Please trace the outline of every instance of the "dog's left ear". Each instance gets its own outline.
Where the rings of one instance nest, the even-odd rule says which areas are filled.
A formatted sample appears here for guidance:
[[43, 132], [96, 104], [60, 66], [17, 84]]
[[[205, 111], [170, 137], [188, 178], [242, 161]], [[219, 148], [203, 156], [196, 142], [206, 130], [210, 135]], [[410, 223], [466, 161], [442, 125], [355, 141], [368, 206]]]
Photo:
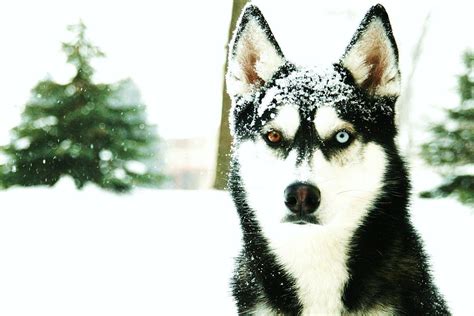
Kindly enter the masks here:
[[229, 45], [228, 68], [226, 77], [227, 81], [227, 89], [230, 96], [241, 96], [249, 92], [255, 91], [259, 87], [269, 80], [282, 65], [286, 62], [282, 52], [260, 10], [255, 6], [250, 4], [245, 7], [238, 23], [231, 42]]
[[398, 61], [398, 50], [392, 32], [388, 16], [383, 6], [379, 4], [372, 7], [365, 16], [339, 63], [348, 70], [352, 75], [357, 85], [372, 95], [397, 97], [400, 93], [400, 75]]

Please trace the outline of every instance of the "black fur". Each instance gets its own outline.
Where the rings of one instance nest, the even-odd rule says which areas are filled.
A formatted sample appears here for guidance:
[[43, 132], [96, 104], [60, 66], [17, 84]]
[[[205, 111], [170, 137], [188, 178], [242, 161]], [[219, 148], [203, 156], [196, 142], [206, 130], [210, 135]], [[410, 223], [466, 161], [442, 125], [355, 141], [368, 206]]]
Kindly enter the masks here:
[[[384, 148], [389, 161], [384, 177], [384, 186], [375, 204], [364, 221], [355, 232], [350, 244], [350, 256], [347, 264], [350, 276], [341, 298], [347, 313], [362, 313], [378, 306], [390, 307], [399, 315], [450, 315], [446, 305], [431, 280], [427, 260], [420, 239], [409, 221], [408, 209], [410, 185], [406, 167], [395, 144], [396, 129], [394, 112], [396, 97], [374, 96], [356, 85], [349, 71], [339, 64], [333, 65], [335, 77], [340, 78], [340, 84], [324, 84], [335, 78], [313, 76], [302, 77], [297, 86], [288, 86], [284, 94], [299, 106], [301, 122], [313, 121], [317, 108], [315, 100], [334, 99], [344, 93], [346, 97], [334, 103], [339, 116], [354, 125], [358, 139], [364, 142], [375, 142]], [[252, 210], [246, 200], [246, 194], [241, 181], [238, 161], [233, 158], [228, 185], [239, 215], [243, 234], [243, 249], [237, 261], [232, 287], [239, 314], [248, 314], [260, 303], [264, 303], [278, 313], [286, 315], [298, 315], [304, 309], [298, 297], [293, 276], [289, 275], [277, 261], [262, 233]], [[257, 115], [258, 106], [269, 89], [279, 85], [279, 80], [287, 78], [301, 69], [288, 62], [274, 74], [273, 78], [257, 89], [252, 99], [236, 97], [233, 118], [235, 142], [262, 137], [262, 129], [278, 109], [276, 101], [261, 115]], [[312, 125], [302, 123], [292, 143], [285, 143], [274, 149], [286, 156], [291, 149], [297, 149], [299, 159], [306, 157], [316, 148], [321, 149], [328, 160], [339, 150], [319, 136]], [[376, 17], [381, 18], [398, 60], [398, 53], [386, 12], [381, 5], [376, 5], [368, 12], [350, 44], [348, 49], [353, 46], [370, 21]], [[250, 18], [256, 18], [279, 53], [283, 56], [260, 11], [255, 6], [249, 6], [243, 14], [240, 25], [235, 36], [235, 46], [242, 31]], [[315, 82], [322, 88], [314, 90]]]
[[347, 284], [343, 296], [343, 302], [349, 312], [363, 311], [379, 305], [393, 307], [399, 315], [449, 315], [446, 304], [431, 281], [427, 259], [419, 237], [409, 221], [408, 207], [410, 186], [405, 164], [401, 158], [394, 143], [390, 142], [383, 145], [389, 158], [389, 167], [385, 175], [385, 185], [375, 205], [363, 223], [355, 233], [351, 243], [351, 251], [348, 265], [351, 278]]

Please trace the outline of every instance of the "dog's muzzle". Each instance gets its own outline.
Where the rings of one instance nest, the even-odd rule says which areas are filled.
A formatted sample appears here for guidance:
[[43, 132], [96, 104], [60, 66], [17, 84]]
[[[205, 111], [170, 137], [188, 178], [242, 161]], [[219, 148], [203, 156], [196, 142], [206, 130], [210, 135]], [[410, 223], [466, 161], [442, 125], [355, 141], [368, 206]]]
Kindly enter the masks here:
[[291, 185], [286, 188], [284, 192], [285, 204], [290, 211], [295, 214], [299, 216], [303, 216], [311, 214], [315, 212], [318, 207], [320, 203], [321, 197], [320, 192], [318, 188], [312, 185], [305, 183], [298, 182]]

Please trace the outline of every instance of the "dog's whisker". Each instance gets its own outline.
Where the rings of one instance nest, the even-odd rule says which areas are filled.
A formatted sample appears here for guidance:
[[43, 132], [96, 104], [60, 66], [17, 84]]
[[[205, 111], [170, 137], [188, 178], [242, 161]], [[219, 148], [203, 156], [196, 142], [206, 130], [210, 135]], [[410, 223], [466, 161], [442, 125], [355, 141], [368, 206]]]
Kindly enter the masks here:
[[375, 191], [371, 190], [367, 190], [355, 189], [350, 189], [348, 190], [340, 191], [335, 194], [338, 195], [346, 193], [357, 192], [368, 193], [372, 193]]

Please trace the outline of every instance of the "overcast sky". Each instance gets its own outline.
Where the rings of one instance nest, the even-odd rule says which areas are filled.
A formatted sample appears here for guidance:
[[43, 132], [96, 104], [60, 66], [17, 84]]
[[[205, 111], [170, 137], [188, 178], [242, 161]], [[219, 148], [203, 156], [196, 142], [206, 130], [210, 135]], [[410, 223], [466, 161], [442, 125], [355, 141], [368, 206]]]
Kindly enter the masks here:
[[[231, 6], [231, 1], [94, 1], [90, 0], [74, 1], [24, 1], [3, 1], [0, 5], [0, 36], [1, 40], [0, 61], [0, 144], [9, 140], [8, 131], [20, 121], [20, 114], [33, 86], [48, 75], [58, 82], [66, 83], [73, 74], [73, 67], [65, 65], [65, 57], [61, 50], [61, 42], [70, 39], [66, 26], [82, 19], [88, 27], [90, 39], [106, 53], [107, 57], [94, 63], [96, 70], [95, 80], [99, 82], [113, 82], [128, 77], [135, 81], [142, 93], [143, 100], [147, 106], [150, 121], [157, 124], [159, 133], [166, 138], [203, 136], [216, 138], [219, 121], [221, 100], [222, 76]], [[414, 108], [412, 119], [419, 126], [426, 123], [431, 108], [457, 102], [455, 75], [461, 71], [460, 56], [465, 48], [474, 46], [474, 1], [381, 1], [388, 11], [399, 47], [402, 77], [406, 78], [411, 69], [412, 54], [427, 14], [431, 15], [422, 55], [414, 79], [412, 104]], [[257, 0], [255, 4], [261, 8], [287, 58], [298, 64], [324, 65], [335, 61], [339, 58], [364, 14], [375, 1], [320, 1], [298, 0], [293, 1]]]

